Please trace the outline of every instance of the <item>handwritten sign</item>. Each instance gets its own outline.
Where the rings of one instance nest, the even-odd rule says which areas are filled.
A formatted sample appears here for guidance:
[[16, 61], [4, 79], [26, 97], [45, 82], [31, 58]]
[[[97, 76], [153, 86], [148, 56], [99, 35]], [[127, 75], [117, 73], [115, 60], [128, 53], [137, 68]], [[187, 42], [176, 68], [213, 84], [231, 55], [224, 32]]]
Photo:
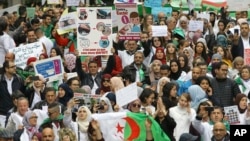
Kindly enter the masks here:
[[34, 57], [39, 58], [39, 57], [43, 50], [43, 47], [41, 42], [34, 42], [36, 43], [32, 43], [24, 45], [23, 45], [19, 47], [14, 48], [9, 50], [9, 52], [13, 52], [15, 55], [15, 62], [16, 66], [22, 68], [23, 70], [26, 66], [27, 61], [30, 57]]
[[82, 56], [90, 56], [103, 55], [107, 55], [111, 54], [112, 40], [112, 26], [111, 11], [112, 11], [111, 7], [78, 7], [77, 10], [77, 47], [79, 51], [79, 55]]
[[137, 6], [135, 3], [125, 3], [127, 4], [121, 3], [119, 3], [114, 6], [116, 6], [116, 10], [118, 27], [119, 39], [122, 40], [139, 40], [140, 38], [140, 31], [141, 33], [139, 18], [140, 20], [138, 11]]
[[133, 83], [121, 89], [116, 92], [116, 98], [117, 104], [121, 107], [137, 99], [138, 98], [138, 94], [137, 87], [136, 83]]
[[77, 14], [76, 12], [72, 12], [67, 14], [62, 15], [59, 21], [59, 29], [64, 30], [68, 30], [73, 29], [77, 27]]
[[203, 31], [204, 22], [202, 21], [198, 21], [190, 20], [189, 22], [188, 29], [189, 27], [189, 31], [195, 31], [195, 32], [199, 30], [199, 31]]
[[60, 0], [47, 0], [47, 3], [50, 4], [60, 4]]
[[57, 57], [54, 57], [38, 61], [34, 63], [34, 69], [36, 74], [41, 74], [46, 80], [48, 77], [49, 81], [49, 82], [59, 80], [63, 78], [64, 68], [62, 62], [62, 60], [60, 56], [55, 56]]
[[209, 22], [210, 18], [210, 14], [206, 13], [197, 13], [197, 18], [203, 18], [208, 20]]
[[250, 64], [250, 48], [245, 48], [244, 51], [244, 64]]
[[66, 0], [66, 5], [69, 6], [78, 6], [80, 2], [80, 0]]
[[163, 37], [167, 36], [168, 32], [167, 26], [152, 26], [152, 36], [155, 37]]

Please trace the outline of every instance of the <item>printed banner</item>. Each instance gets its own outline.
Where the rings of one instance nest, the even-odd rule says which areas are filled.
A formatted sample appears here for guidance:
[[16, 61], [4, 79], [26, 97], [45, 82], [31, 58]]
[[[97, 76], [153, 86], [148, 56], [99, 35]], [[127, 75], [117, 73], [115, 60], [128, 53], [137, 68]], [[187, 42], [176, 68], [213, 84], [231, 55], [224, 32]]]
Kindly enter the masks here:
[[39, 58], [40, 55], [43, 51], [43, 47], [41, 42], [34, 42], [36, 43], [25, 44], [27, 45], [22, 45], [22, 46], [11, 49], [9, 49], [9, 52], [13, 52], [15, 55], [15, 62], [16, 66], [21, 68], [24, 69], [26, 67], [27, 61], [30, 57], [34, 57]]
[[171, 17], [172, 11], [172, 7], [153, 7], [151, 11], [152, 14], [154, 18], [152, 18], [156, 21], [158, 21], [158, 13], [162, 12], [165, 13], [166, 18], [167, 17]]
[[117, 17], [116, 15], [118, 22], [117, 20], [118, 25], [119, 39], [124, 40], [131, 40], [131, 39], [135, 40], [139, 40], [140, 38], [140, 21], [139, 14], [137, 9], [137, 5], [134, 3], [128, 4], [130, 3], [125, 4], [121, 3], [115, 5], [116, 7], [116, 11]]
[[144, 0], [144, 6], [147, 7], [161, 7], [162, 5], [162, 0]]
[[77, 42], [77, 46], [79, 51], [79, 55], [84, 56], [110, 55], [111, 54], [112, 40], [112, 23], [111, 14], [112, 10], [111, 7], [104, 7], [106, 8], [98, 7], [82, 7], [77, 9], [77, 17], [78, 15], [77, 22]]
[[47, 3], [50, 4], [60, 4], [60, 0], [47, 0]]
[[68, 30], [73, 29], [77, 27], [77, 14], [76, 12], [72, 12], [67, 14], [62, 15], [59, 21], [59, 29], [64, 30]]
[[225, 115], [226, 116], [228, 117], [228, 120], [230, 124], [233, 124], [240, 123], [239, 119], [239, 115], [238, 108], [237, 106], [227, 106], [229, 107], [224, 107]]
[[47, 78], [49, 82], [59, 80], [63, 78], [64, 68], [62, 62], [62, 60], [60, 56], [55, 56], [57, 57], [54, 57], [38, 61], [34, 63], [34, 69], [36, 74], [41, 74], [46, 80]]
[[66, 5], [69, 6], [79, 6], [80, 0], [66, 0]]
[[246, 48], [245, 50], [244, 48], [244, 64], [248, 64], [249, 66], [250, 62], [250, 48]]

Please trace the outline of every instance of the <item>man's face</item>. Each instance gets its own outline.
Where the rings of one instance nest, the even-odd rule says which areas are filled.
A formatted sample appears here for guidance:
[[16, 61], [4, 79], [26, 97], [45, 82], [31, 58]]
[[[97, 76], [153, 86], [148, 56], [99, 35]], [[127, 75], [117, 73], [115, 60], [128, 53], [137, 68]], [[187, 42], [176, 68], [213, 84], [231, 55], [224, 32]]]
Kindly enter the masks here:
[[34, 31], [29, 31], [27, 34], [28, 41], [29, 43], [33, 43], [37, 41], [37, 38]]
[[227, 131], [224, 124], [222, 123], [216, 123], [213, 128], [213, 133], [216, 140], [224, 140], [222, 139], [226, 136], [227, 132]]
[[242, 24], [240, 27], [241, 35], [244, 37], [248, 37], [249, 33], [250, 29], [249, 31], [249, 25], [247, 24]]
[[172, 12], [172, 17], [174, 17], [177, 21], [178, 19], [178, 15], [179, 17], [178, 12]]
[[176, 23], [177, 23], [175, 19], [172, 19], [167, 25], [170, 30], [172, 30], [176, 27]]
[[136, 50], [137, 46], [137, 45], [136, 41], [130, 40], [130, 42], [129, 40], [127, 45], [128, 47], [128, 51], [132, 51], [132, 52]]
[[149, 37], [147, 36], [149, 35], [142, 33], [144, 34], [140, 34], [140, 38], [142, 42], [143, 42], [147, 41]]
[[136, 18], [130, 18], [131, 22], [132, 23], [136, 25], [140, 24], [140, 20], [139, 17], [134, 17]]
[[59, 110], [56, 108], [49, 108], [48, 111], [48, 115], [51, 120], [56, 120], [60, 114]]
[[34, 30], [40, 27], [40, 24], [38, 23], [34, 23], [32, 26], [32, 27]]
[[51, 103], [55, 102], [56, 98], [55, 92], [53, 91], [48, 91], [45, 96], [45, 98], [47, 102], [47, 103], [51, 104]]
[[225, 65], [223, 65], [218, 69], [215, 70], [216, 76], [216, 78], [223, 79], [227, 77], [228, 70], [228, 66], [224, 64]]
[[210, 117], [213, 122], [218, 122], [222, 121], [223, 117], [223, 114], [220, 109], [214, 109], [211, 113]]
[[98, 67], [96, 63], [90, 63], [88, 67], [90, 75], [91, 74], [92, 75], [96, 75], [98, 71]]
[[198, 66], [201, 68], [201, 76], [206, 76], [207, 70], [207, 65], [202, 65]]
[[160, 70], [161, 77], [169, 77], [170, 71], [168, 70]]
[[51, 24], [51, 18], [50, 17], [46, 17], [45, 22], [47, 25]]
[[28, 110], [29, 107], [28, 102], [27, 100], [18, 100], [17, 105], [17, 109], [19, 113], [19, 114], [23, 116]]
[[14, 62], [9, 62], [9, 67], [6, 68], [6, 73], [14, 75], [12, 74], [16, 74], [16, 66]]
[[192, 71], [192, 80], [197, 80], [197, 79], [201, 74], [201, 69], [198, 68], [194, 68]]
[[143, 59], [144, 59], [142, 54], [140, 53], [136, 53], [134, 56], [134, 63], [137, 65], [141, 65], [143, 61]]
[[53, 130], [49, 128], [47, 128], [43, 130], [42, 133], [42, 141], [54, 141], [54, 137], [55, 139], [54, 135]]
[[240, 19], [241, 17], [241, 11], [236, 11], [235, 15], [236, 19]]

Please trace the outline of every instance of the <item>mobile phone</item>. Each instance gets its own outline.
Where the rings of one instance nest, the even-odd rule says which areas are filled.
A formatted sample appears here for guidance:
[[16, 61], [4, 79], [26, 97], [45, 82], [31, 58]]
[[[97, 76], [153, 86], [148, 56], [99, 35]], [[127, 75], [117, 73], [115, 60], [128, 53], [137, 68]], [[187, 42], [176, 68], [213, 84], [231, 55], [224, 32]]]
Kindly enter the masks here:
[[234, 34], [239, 34], [239, 29], [234, 29]]

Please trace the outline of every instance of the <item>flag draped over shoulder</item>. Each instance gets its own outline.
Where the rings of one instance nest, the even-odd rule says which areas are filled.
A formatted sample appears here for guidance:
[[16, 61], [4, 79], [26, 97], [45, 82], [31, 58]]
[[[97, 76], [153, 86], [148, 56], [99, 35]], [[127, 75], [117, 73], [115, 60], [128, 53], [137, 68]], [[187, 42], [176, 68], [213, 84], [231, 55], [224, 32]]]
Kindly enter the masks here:
[[146, 133], [145, 120], [148, 119], [152, 122], [151, 128], [152, 134], [154, 138], [155, 141], [171, 141], [168, 137], [163, 131], [159, 125], [153, 118], [146, 115], [142, 113], [122, 112], [117, 113], [92, 114], [92, 118], [98, 121], [100, 125], [101, 131], [104, 139], [108, 141], [145, 141], [146, 139]]

